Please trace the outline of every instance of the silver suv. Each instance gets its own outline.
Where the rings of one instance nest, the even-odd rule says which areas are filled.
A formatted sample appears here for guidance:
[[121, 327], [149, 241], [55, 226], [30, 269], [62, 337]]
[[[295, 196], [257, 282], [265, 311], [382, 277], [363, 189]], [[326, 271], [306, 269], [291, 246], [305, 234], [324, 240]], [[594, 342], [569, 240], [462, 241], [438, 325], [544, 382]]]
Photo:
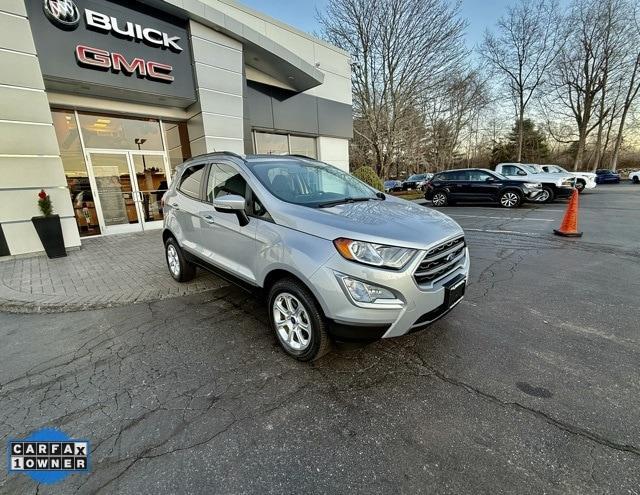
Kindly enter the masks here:
[[164, 241], [169, 271], [174, 279], [183, 282], [194, 277], [197, 265], [247, 287], [264, 289], [268, 302], [268, 318], [278, 340], [287, 353], [302, 361], [315, 359], [328, 351], [331, 337], [341, 340], [386, 338], [400, 336], [424, 327], [441, 317], [459, 303], [464, 294], [469, 268], [469, 255], [461, 227], [444, 214], [379, 192], [338, 168], [308, 158], [291, 156], [242, 156], [229, 153], [214, 153], [193, 158], [178, 167], [172, 184], [164, 199]]

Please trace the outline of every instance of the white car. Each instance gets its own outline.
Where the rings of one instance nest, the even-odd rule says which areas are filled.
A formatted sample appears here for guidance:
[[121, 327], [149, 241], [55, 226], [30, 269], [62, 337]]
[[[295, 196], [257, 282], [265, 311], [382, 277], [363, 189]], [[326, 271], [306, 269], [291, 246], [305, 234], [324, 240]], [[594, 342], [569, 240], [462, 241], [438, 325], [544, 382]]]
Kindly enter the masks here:
[[633, 182], [635, 184], [640, 184], [640, 170], [636, 171], [629, 174], [629, 180]]
[[589, 172], [570, 172], [563, 168], [557, 165], [547, 164], [549, 165], [533, 165], [541, 172], [555, 174], [562, 174], [566, 175], [568, 174], [576, 178], [576, 189], [581, 193], [586, 189], [592, 189], [596, 187], [596, 174]]
[[512, 163], [500, 163], [495, 167], [495, 171], [510, 178], [521, 179], [531, 182], [542, 184], [542, 193], [536, 197], [535, 202], [549, 203], [557, 199], [564, 199], [569, 198], [574, 191], [576, 178], [567, 172], [563, 174], [542, 172], [538, 169], [539, 165], [534, 164]]

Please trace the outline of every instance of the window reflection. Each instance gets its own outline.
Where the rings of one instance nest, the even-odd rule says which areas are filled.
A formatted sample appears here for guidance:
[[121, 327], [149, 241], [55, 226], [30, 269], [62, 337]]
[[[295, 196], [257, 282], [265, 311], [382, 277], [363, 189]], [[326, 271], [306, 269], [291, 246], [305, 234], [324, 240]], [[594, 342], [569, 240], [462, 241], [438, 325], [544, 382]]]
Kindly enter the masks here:
[[81, 237], [101, 234], [92, 191], [89, 180], [79, 134], [76, 123], [74, 112], [66, 110], [52, 110], [53, 122], [61, 154], [61, 157], [77, 225]]
[[79, 113], [79, 119], [84, 143], [86, 148], [141, 150], [149, 150], [162, 151], [162, 140], [160, 130], [160, 124], [158, 120], [152, 119], [121, 117], [84, 113]]
[[261, 154], [268, 154], [279, 155], [294, 154], [303, 155], [312, 158], [317, 158], [316, 138], [312, 137], [262, 132], [255, 132], [256, 153]]

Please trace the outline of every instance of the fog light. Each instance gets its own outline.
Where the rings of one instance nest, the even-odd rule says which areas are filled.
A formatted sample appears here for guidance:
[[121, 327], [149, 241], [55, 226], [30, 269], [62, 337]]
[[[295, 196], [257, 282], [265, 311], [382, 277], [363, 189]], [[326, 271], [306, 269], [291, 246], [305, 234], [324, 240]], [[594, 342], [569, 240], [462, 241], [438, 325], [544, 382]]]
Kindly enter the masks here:
[[343, 274], [335, 274], [348, 294], [355, 302], [360, 303], [397, 307], [401, 307], [405, 304], [401, 300], [397, 298], [395, 294], [388, 289], [359, 280], [355, 279]]

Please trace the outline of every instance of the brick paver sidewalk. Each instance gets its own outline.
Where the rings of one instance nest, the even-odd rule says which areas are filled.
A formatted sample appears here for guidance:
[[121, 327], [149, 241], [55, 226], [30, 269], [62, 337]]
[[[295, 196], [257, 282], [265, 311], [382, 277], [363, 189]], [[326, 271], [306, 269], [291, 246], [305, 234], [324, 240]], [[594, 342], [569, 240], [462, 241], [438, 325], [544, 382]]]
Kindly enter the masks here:
[[83, 240], [82, 249], [68, 252], [68, 257], [51, 260], [44, 256], [0, 260], [0, 311], [21, 312], [55, 312], [74, 311], [142, 302], [146, 302], [211, 290], [227, 285], [225, 281], [201, 270], [193, 281], [182, 285], [174, 281], [167, 270], [160, 231], [150, 231], [143, 233], [116, 235]]

